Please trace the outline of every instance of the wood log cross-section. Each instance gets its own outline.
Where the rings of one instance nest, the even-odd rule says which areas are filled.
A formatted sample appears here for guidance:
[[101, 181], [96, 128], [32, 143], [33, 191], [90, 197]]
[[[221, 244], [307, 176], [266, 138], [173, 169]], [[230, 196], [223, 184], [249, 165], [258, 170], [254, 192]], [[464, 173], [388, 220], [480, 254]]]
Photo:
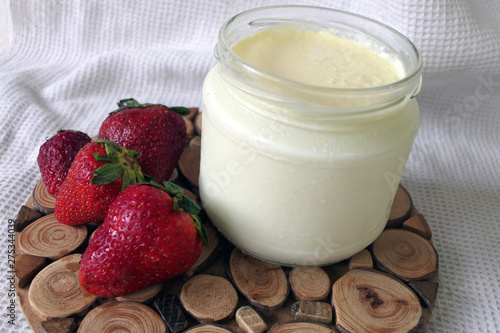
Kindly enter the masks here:
[[331, 286], [331, 282], [327, 273], [321, 267], [294, 267], [289, 274], [289, 280], [291, 289], [294, 297], [298, 300], [312, 300], [321, 301], [326, 299], [330, 292]]
[[62, 258], [54, 262], [46, 267], [36, 275], [31, 284], [28, 296], [30, 304], [38, 315], [43, 320], [54, 318], [63, 318], [86, 310], [98, 297], [85, 291], [80, 285], [78, 277], [79, 268], [79, 264], [82, 257], [80, 254], [74, 254]]
[[146, 333], [166, 333], [166, 325], [158, 314], [153, 310], [144, 304], [135, 302], [111, 302], [99, 306], [95, 308], [86, 315], [79, 328], [77, 333], [90, 333], [97, 332], [102, 333], [123, 332]]
[[47, 189], [43, 181], [44, 180], [39, 180], [33, 191], [32, 198], [32, 204], [35, 210], [45, 215], [48, 214], [54, 213], [55, 201], [56, 201], [55, 197], [50, 194]]
[[188, 280], [183, 286], [180, 292], [179, 298], [182, 305], [187, 312], [201, 323], [210, 323], [225, 320], [232, 318], [236, 309], [238, 301], [238, 296], [236, 291], [231, 283], [223, 277], [205, 274], [199, 274]]
[[336, 312], [336, 327], [341, 332], [385, 332], [398, 332], [402, 333], [411, 332], [417, 329], [421, 323], [423, 311], [418, 298], [413, 291], [402, 282], [388, 274], [374, 270], [354, 269], [345, 274], [332, 285], [332, 304]]
[[396, 227], [400, 227], [403, 221], [404, 221], [410, 216], [411, 212], [413, 206], [411, 197], [408, 192], [403, 186], [399, 185], [396, 192], [390, 212], [389, 219], [388, 217], [387, 227], [391, 228]]
[[403, 280], [408, 281], [421, 280], [428, 279], [437, 270], [438, 262], [438, 257], [436, 251], [429, 241], [415, 233], [401, 229], [392, 229], [384, 231], [373, 243], [373, 252], [378, 268], [382, 270], [393, 274]]
[[32, 223], [22, 231], [19, 237], [19, 248], [22, 253], [37, 256], [45, 257], [56, 260], [70, 253], [83, 244], [87, 237], [87, 228], [84, 226], [71, 226], [63, 224], [56, 220], [54, 213], [44, 216]]
[[265, 262], [245, 254], [240, 250], [236, 248], [232, 251], [229, 261], [229, 274], [232, 280], [238, 289], [248, 300], [251, 304], [265, 312], [271, 312], [281, 307], [286, 300], [289, 293], [289, 288], [285, 273], [279, 265]]

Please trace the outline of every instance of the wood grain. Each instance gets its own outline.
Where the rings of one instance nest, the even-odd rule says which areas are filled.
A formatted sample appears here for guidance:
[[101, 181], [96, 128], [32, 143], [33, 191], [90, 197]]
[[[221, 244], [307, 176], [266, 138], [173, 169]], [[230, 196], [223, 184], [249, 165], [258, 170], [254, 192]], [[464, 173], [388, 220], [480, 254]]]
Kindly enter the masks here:
[[201, 150], [198, 148], [191, 147], [187, 147], [183, 152], [181, 156], [178, 164], [180, 172], [187, 181], [193, 186], [198, 187], [199, 185], [200, 162]]
[[99, 306], [95, 308], [86, 315], [79, 328], [77, 333], [92, 333], [97, 332], [102, 333], [123, 332], [146, 333], [165, 333], [167, 327], [158, 314], [145, 305], [135, 302], [111, 302]]
[[400, 227], [403, 222], [409, 217], [413, 206], [411, 197], [408, 192], [403, 186], [399, 185], [396, 192], [391, 208], [390, 213], [387, 224], [388, 228]]
[[237, 324], [242, 331], [246, 333], [261, 333], [267, 330], [267, 325], [259, 314], [252, 307], [248, 306], [242, 306], [237, 310], [235, 315]]
[[306, 300], [302, 300], [297, 302], [292, 305], [291, 312], [294, 319], [298, 321], [303, 321], [327, 324], [329, 324], [332, 322], [333, 314], [332, 308], [330, 304], [323, 302]]
[[378, 268], [382, 270], [393, 274], [403, 280], [407, 281], [428, 279], [437, 269], [438, 261], [437, 253], [433, 246], [425, 239], [415, 233], [401, 229], [393, 229], [384, 231], [373, 243], [373, 252]]
[[238, 296], [236, 291], [232, 284], [227, 279], [217, 276], [205, 274], [199, 274], [188, 280], [184, 285], [181, 290], [179, 298], [182, 305], [186, 311], [201, 323], [210, 323], [225, 320], [232, 318], [236, 309], [238, 301]]
[[22, 253], [37, 256], [46, 257], [55, 260], [60, 258], [70, 253], [83, 244], [87, 237], [87, 228], [84, 226], [71, 226], [63, 224], [57, 221], [54, 214], [48, 214], [32, 223], [22, 231], [19, 237], [19, 249]]
[[411, 289], [393, 277], [388, 274], [371, 270], [355, 269], [350, 271], [335, 282], [332, 288], [332, 305], [336, 311], [336, 327], [341, 332], [410, 332], [416, 330], [422, 321], [422, 308], [417, 297]]
[[154, 299], [159, 293], [161, 291], [162, 285], [161, 283], [136, 291], [126, 295], [120, 296], [115, 299], [118, 301], [132, 301], [136, 302], [145, 303]]
[[336, 333], [333, 329], [327, 326], [321, 324], [305, 322], [290, 322], [286, 323], [278, 323], [272, 326], [268, 333], [293, 333], [298, 332], [319, 333]]
[[348, 266], [351, 271], [351, 269], [360, 268], [373, 268], [373, 261], [370, 252], [366, 249], [364, 249], [359, 252], [349, 259], [349, 263]]
[[321, 267], [294, 267], [289, 274], [289, 282], [294, 297], [298, 300], [319, 300], [317, 301], [325, 300], [330, 292], [331, 286], [331, 282], [327, 273]]
[[289, 290], [287, 279], [282, 268], [278, 265], [266, 262], [260, 260], [245, 254], [236, 248], [232, 252], [229, 261], [229, 274], [233, 282], [239, 291], [248, 299], [250, 303], [264, 311], [273, 311], [282, 306], [288, 296]]
[[80, 254], [74, 254], [62, 258], [47, 266], [35, 276], [30, 287], [28, 296], [30, 305], [42, 320], [54, 318], [63, 318], [80, 312], [88, 308], [98, 297], [85, 291], [80, 285], [78, 277], [79, 263], [82, 257]]
[[44, 214], [50, 214], [54, 212], [55, 202], [56, 201], [55, 197], [50, 194], [47, 189], [43, 181], [44, 180], [39, 180], [33, 191], [32, 197], [32, 201], [31, 203], [34, 209]]

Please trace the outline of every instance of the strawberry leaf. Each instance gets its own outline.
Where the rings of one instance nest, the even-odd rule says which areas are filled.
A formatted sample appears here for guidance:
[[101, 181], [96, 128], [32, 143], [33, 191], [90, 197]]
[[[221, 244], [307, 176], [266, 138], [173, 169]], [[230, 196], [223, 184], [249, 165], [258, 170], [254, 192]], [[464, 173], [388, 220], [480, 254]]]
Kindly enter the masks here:
[[147, 176], [143, 174], [141, 170], [139, 170], [135, 172], [135, 174], [137, 182], [143, 183], [141, 182], [146, 182], [146, 177], [144, 176]]
[[115, 181], [124, 173], [124, 169], [123, 165], [109, 163], [100, 167], [93, 172], [93, 177], [91, 181], [92, 184], [101, 185], [106, 185], [111, 183]]
[[195, 227], [197, 230], [199, 235], [203, 242], [204, 246], [208, 248], [209, 246], [208, 237], [206, 231], [206, 230], [201, 222], [201, 221], [198, 215], [190, 215], [192, 218], [194, 222]]
[[175, 112], [182, 116], [186, 116], [190, 114], [190, 110], [188, 108], [184, 107], [168, 107], [170, 110]]
[[176, 196], [172, 197], [173, 203], [173, 209], [174, 211], [178, 211], [182, 209], [181, 208], [179, 205], [179, 200]]
[[133, 158], [137, 158], [140, 154], [140, 153], [134, 150], [128, 149], [128, 151], [132, 156]]
[[94, 142], [100, 143], [104, 143], [107, 154], [109, 156], [113, 155], [117, 153], [121, 153], [124, 149], [124, 148], [120, 146], [116, 143], [114, 141], [103, 139], [95, 139]]
[[118, 157], [114, 156], [107, 156], [99, 155], [96, 151], [93, 155], [97, 161], [102, 162], [114, 163], [118, 163], [119, 161]]
[[178, 198], [182, 198], [182, 196], [184, 193], [184, 192], [183, 188], [171, 182], [165, 181], [167, 182], [164, 182], [163, 186], [165, 189], [165, 190], [171, 197], [174, 196]]
[[201, 209], [192, 199], [187, 196], [184, 195], [182, 198], [182, 208], [191, 215], [195, 215], [199, 213], [201, 210]]
[[136, 181], [136, 177], [133, 171], [130, 170], [126, 168], [124, 168], [123, 176], [122, 187], [121, 189], [122, 191], [127, 187], [135, 183]]
[[131, 98], [127, 99], [124, 99], [119, 101], [117, 104], [120, 109], [127, 108], [136, 107], [140, 107], [140, 105], [135, 99]]
[[93, 142], [104, 144], [107, 156], [100, 155], [97, 153], [93, 153], [93, 155], [97, 161], [107, 163], [94, 171], [91, 183], [99, 185], [107, 185], [119, 179], [119, 177], [123, 175], [121, 191], [122, 191], [127, 187], [138, 182], [144, 182], [152, 177], [146, 176], [142, 173], [141, 168], [136, 159], [140, 153], [136, 151], [123, 148], [113, 141], [104, 139], [97, 139]]
[[152, 106], [160, 106], [170, 110], [182, 116], [186, 116], [189, 115], [190, 111], [188, 108], [180, 106], [172, 107], [168, 107], [164, 105], [160, 104], [156, 104], [146, 103], [142, 104], [138, 102], [135, 99], [131, 98], [127, 98], [129, 99], [124, 99], [119, 101], [117, 104], [119, 108], [118, 110], [112, 112], [110, 113], [114, 113], [128, 108], [144, 108]]
[[144, 182], [150, 183], [158, 188], [162, 188], [161, 184], [160, 184], [152, 177], [146, 174], [143, 174], [144, 178]]

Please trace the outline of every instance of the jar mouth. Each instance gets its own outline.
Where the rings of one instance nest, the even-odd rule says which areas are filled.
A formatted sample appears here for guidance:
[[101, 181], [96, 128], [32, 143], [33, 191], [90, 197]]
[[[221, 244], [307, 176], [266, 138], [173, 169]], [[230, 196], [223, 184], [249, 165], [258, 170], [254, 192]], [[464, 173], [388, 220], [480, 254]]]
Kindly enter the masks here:
[[[235, 85], [246, 93], [263, 95], [270, 100], [279, 99], [272, 87], [284, 84], [292, 96], [297, 96], [298, 92], [308, 100], [313, 101], [320, 105], [333, 106], [340, 110], [347, 108], [351, 112], [359, 107], [359, 112], [363, 112], [367, 109], [380, 109], [416, 96], [420, 90], [421, 80], [421, 74], [423, 62], [419, 51], [409, 39], [394, 29], [378, 21], [353, 13], [324, 7], [293, 5], [279, 5], [255, 8], [239, 13], [225, 22], [219, 32], [218, 43], [215, 49], [215, 55], [225, 72], [231, 77], [239, 78]], [[397, 59], [403, 66], [403, 73], [398, 80], [388, 84], [361, 88], [350, 88], [330, 87], [305, 83], [285, 78], [269, 73], [250, 64], [237, 55], [232, 48], [238, 42], [262, 30], [277, 25], [302, 25], [316, 29], [326, 29], [337, 32], [342, 37], [356, 40], [356, 38], [368, 38]], [[258, 80], [259, 92], [253, 91]]]

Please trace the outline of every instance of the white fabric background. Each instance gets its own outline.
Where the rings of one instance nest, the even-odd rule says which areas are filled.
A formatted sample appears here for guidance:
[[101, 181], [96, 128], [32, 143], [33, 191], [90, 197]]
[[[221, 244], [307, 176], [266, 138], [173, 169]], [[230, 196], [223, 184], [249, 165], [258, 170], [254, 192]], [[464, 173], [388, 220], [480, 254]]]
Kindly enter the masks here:
[[[60, 128], [74, 128], [96, 135], [100, 123], [122, 98], [133, 97], [139, 100], [174, 105], [200, 106], [203, 77], [214, 63], [213, 52], [219, 28], [226, 19], [243, 10], [269, 4], [311, 4], [347, 10], [382, 21], [409, 37], [421, 51], [424, 59], [424, 86], [418, 99], [422, 110], [422, 125], [402, 181], [409, 190], [417, 207], [426, 217], [434, 234], [434, 243], [440, 256], [441, 287], [428, 332], [500, 332], [500, 267], [500, 11], [498, 0], [457, 0], [403, 1], [396, 0], [330, 1], [226, 0], [113, 1], [13, 0], [9, 3], [2, 0], [0, 8], [0, 272], [0, 329], [7, 332], [28, 332], [29, 328], [19, 309], [14, 327], [7, 323], [8, 289], [7, 280], [7, 225], [27, 198], [40, 176], [36, 163], [38, 147]], [[12, 32], [8, 26], [12, 16]]]

